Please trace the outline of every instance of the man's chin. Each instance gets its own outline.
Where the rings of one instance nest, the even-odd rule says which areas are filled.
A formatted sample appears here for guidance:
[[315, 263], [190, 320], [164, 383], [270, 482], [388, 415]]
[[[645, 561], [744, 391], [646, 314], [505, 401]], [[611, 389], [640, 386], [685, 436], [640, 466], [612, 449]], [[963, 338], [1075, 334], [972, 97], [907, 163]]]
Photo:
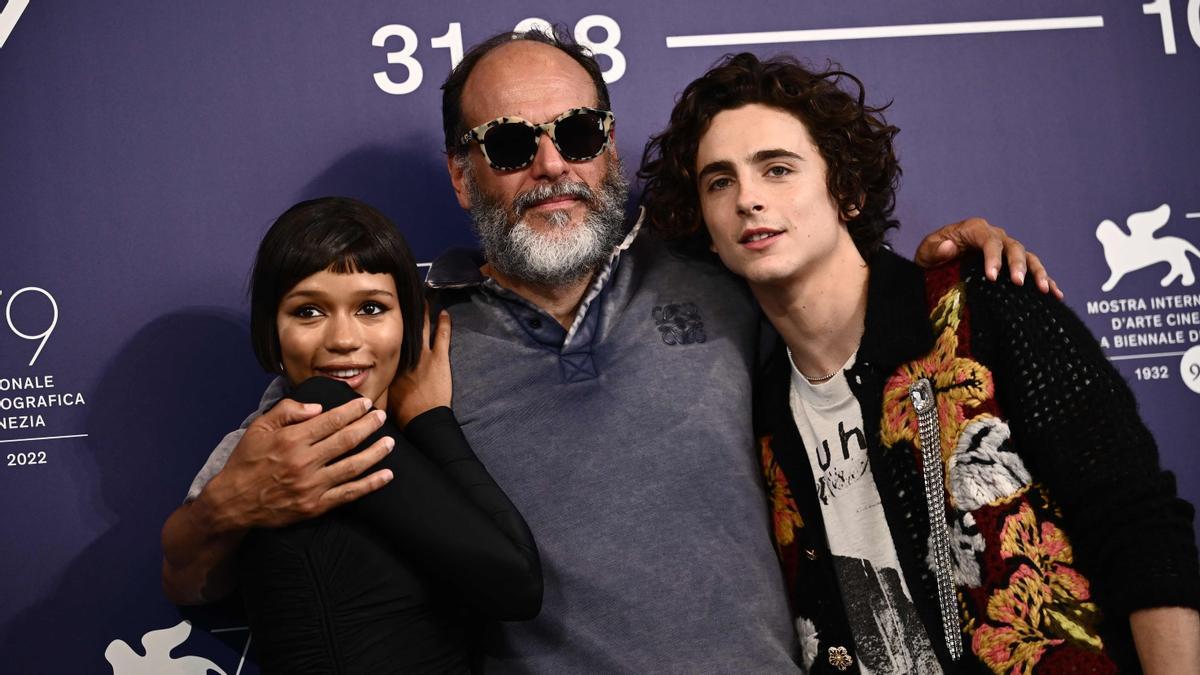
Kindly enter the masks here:
[[595, 234], [581, 224], [572, 222], [564, 225], [557, 225], [546, 223], [535, 224], [526, 222], [518, 238], [523, 242], [522, 246], [531, 254], [535, 254], [540, 250], [552, 249], [562, 254], [572, 257], [581, 251], [596, 247]]

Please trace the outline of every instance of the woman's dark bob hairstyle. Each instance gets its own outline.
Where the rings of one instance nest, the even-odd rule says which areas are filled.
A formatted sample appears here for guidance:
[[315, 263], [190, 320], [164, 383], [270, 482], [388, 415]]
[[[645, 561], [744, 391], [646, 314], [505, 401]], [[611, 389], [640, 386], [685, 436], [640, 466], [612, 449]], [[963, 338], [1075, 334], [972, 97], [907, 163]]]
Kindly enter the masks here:
[[424, 315], [424, 300], [414, 258], [404, 238], [385, 216], [367, 204], [345, 197], [325, 197], [299, 203], [286, 210], [273, 224], [260, 245], [250, 279], [251, 321], [251, 339], [257, 360], [266, 371], [282, 375], [280, 347], [276, 316], [281, 299], [304, 278], [325, 270], [340, 274], [362, 272], [393, 275], [398, 295], [397, 301], [404, 323], [398, 370], [402, 373], [412, 369], [420, 357]]

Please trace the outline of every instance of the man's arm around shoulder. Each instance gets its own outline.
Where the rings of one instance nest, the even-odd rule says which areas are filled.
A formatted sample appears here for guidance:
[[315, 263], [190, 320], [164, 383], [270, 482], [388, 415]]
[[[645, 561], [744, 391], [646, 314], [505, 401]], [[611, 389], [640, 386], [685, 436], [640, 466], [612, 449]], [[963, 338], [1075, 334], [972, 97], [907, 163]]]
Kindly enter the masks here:
[[370, 400], [361, 398], [321, 414], [320, 406], [285, 400], [254, 421], [233, 450], [228, 461], [193, 501], [181, 505], [168, 518], [162, 530], [164, 592], [171, 601], [183, 605], [213, 602], [227, 595], [234, 588], [233, 559], [246, 533], [254, 527], [279, 527], [314, 517], [379, 488], [392, 479], [391, 471], [383, 470], [359, 477], [391, 450], [394, 441], [386, 437], [359, 452], [342, 458], [382, 424], [385, 415], [379, 411], [371, 412]]
[[171, 602], [180, 605], [196, 605], [217, 601], [228, 595], [234, 589], [233, 561], [236, 551], [248, 530], [243, 528], [232, 530], [222, 528], [210, 490], [206, 488], [196, 500], [181, 505], [168, 518], [162, 530], [163, 561], [162, 578], [164, 593]]

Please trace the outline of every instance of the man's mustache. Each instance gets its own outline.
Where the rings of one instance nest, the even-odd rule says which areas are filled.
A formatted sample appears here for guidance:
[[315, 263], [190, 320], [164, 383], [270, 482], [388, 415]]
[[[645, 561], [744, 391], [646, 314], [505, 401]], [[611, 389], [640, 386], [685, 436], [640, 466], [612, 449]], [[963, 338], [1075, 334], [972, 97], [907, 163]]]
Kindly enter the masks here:
[[596, 207], [594, 193], [584, 182], [561, 181], [559, 182], [539, 185], [517, 196], [512, 203], [514, 212], [518, 218], [527, 210], [542, 201], [567, 196], [581, 198], [593, 209]]

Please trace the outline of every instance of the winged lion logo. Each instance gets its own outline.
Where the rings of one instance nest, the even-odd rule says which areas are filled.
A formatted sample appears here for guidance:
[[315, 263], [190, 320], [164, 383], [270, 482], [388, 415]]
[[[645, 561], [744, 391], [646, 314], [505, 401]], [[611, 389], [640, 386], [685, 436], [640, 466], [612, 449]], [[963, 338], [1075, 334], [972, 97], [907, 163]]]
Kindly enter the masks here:
[[1160, 280], [1160, 285], [1166, 287], [1178, 278], [1183, 286], [1192, 286], [1195, 282], [1195, 276], [1188, 253], [1200, 258], [1200, 251], [1187, 240], [1175, 236], [1154, 237], [1154, 233], [1166, 225], [1170, 218], [1171, 211], [1169, 205], [1163, 204], [1153, 210], [1134, 213], [1127, 218], [1128, 234], [1112, 221], [1106, 219], [1099, 224], [1095, 233], [1104, 250], [1104, 256], [1110, 270], [1110, 277], [1102, 286], [1103, 292], [1111, 291], [1126, 274], [1161, 263], [1168, 263], [1170, 267], [1168, 274]]

